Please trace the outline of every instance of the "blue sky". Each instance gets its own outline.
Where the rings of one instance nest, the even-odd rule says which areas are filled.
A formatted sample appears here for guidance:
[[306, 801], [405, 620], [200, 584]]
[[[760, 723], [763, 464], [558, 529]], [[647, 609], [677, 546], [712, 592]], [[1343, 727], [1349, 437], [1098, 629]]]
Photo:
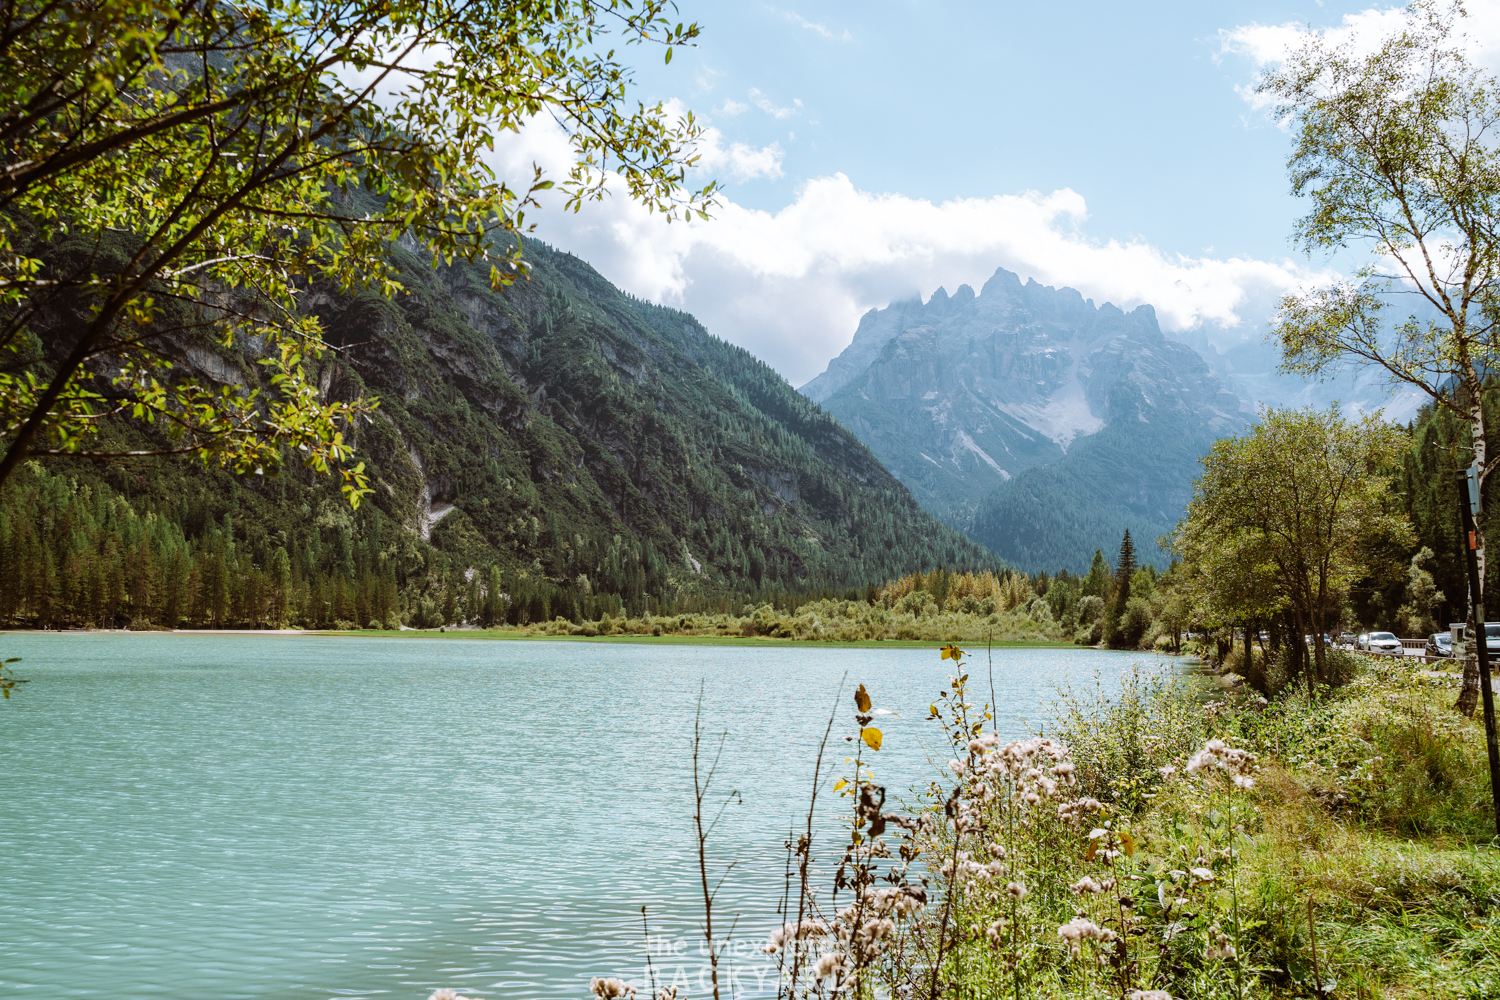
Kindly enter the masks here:
[[[730, 184], [736, 202], [771, 211], [791, 202], [798, 183], [842, 171], [860, 188], [938, 200], [1067, 187], [1088, 198], [1091, 230], [1119, 238], [1138, 236], [1174, 252], [1267, 255], [1291, 253], [1286, 234], [1298, 208], [1285, 180], [1286, 135], [1248, 107], [1235, 88], [1253, 84], [1256, 66], [1244, 54], [1223, 54], [1220, 31], [1255, 22], [1328, 24], [1370, 5], [1299, 3], [943, 3], [902, 0], [884, 3], [684, 4], [683, 12], [706, 26], [700, 45], [663, 68], [652, 62], [641, 74], [642, 92], [656, 98], [678, 97], [732, 138], [759, 146], [781, 144], [785, 177]], [[778, 118], [751, 104], [753, 90], [785, 117]], [[729, 102], [747, 106], [744, 112], [725, 114]]]
[[[690, 108], [708, 123], [703, 172], [726, 182], [725, 200], [710, 223], [664, 226], [617, 197], [573, 217], [546, 210], [534, 215], [541, 237], [580, 255], [627, 291], [695, 313], [714, 332], [753, 351], [798, 385], [813, 377], [847, 344], [863, 311], [966, 282], [977, 288], [999, 266], [1127, 308], [1151, 302], [1166, 329], [1226, 347], [1261, 338], [1277, 296], [1332, 273], [1332, 261], [1307, 261], [1288, 240], [1302, 205], [1290, 194], [1284, 166], [1291, 140], [1252, 100], [1257, 73], [1304, 30], [1353, 32], [1370, 41], [1400, 22], [1400, 7], [1308, 2], [1154, 3], [939, 3], [926, 0], [685, 3], [680, 12], [705, 26], [699, 44], [663, 66], [658, 51], [633, 48], [641, 99]], [[510, 167], [561, 161], [560, 137], [536, 134], [508, 149]], [[1497, 0], [1469, 3], [1471, 30], [1500, 37]]]

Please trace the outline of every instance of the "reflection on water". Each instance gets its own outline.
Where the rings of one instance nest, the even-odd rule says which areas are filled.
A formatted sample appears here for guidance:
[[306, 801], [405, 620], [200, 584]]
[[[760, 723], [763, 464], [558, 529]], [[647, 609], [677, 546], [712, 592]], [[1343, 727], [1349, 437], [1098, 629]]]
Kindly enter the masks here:
[[[2, 647], [33, 681], [0, 709], [0, 835], [6, 871], [0, 886], [0, 995], [131, 997], [388, 997], [421, 1000], [438, 985], [489, 998], [584, 998], [591, 975], [640, 978], [645, 955], [639, 908], [649, 906], [656, 972], [699, 997], [698, 893], [691, 835], [690, 733], [700, 690], [709, 728], [726, 734], [719, 790], [743, 795], [714, 837], [718, 863], [738, 862], [722, 893], [725, 922], [741, 914], [728, 954], [737, 995], [775, 995], [760, 944], [775, 919], [785, 833], [806, 802], [814, 755], [841, 679], [868, 685], [878, 706], [894, 710], [875, 768], [895, 795], [936, 773], [936, 730], [920, 721], [948, 675], [935, 650], [654, 646], [510, 641], [251, 636], [8, 634]], [[1142, 655], [1063, 650], [1000, 650], [993, 661], [1001, 733], [1019, 734], [1044, 721], [1058, 681], [1108, 685]]]

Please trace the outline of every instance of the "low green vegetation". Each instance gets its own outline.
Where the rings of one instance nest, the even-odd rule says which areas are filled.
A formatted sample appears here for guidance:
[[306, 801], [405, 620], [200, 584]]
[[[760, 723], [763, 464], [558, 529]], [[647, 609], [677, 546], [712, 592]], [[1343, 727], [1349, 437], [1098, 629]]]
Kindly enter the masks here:
[[932, 703], [929, 721], [943, 730], [951, 763], [916, 799], [897, 808], [880, 782], [879, 692], [858, 687], [853, 708], [832, 735], [845, 758], [831, 787], [848, 804], [842, 835], [811, 831], [788, 844], [793, 900], [765, 947], [779, 967], [784, 997], [931, 996], [1069, 1000], [1263, 1000], [1322, 997], [1470, 1000], [1500, 997], [1500, 843], [1494, 842], [1480, 726], [1448, 708], [1448, 684], [1389, 660], [1359, 659], [1339, 686], [1296, 687], [1267, 700], [1227, 676], [1136, 670], [1115, 691], [1063, 692], [1045, 735], [1003, 743], [993, 731], [982, 678], [969, 676], [962, 650], [948, 646], [955, 673]]

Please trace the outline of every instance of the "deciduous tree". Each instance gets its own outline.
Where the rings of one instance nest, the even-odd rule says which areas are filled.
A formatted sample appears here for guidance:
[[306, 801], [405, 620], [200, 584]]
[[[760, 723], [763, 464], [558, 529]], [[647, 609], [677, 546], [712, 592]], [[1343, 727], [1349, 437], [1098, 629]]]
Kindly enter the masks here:
[[[1297, 141], [1289, 165], [1294, 192], [1312, 200], [1312, 209], [1298, 224], [1297, 239], [1308, 254], [1363, 249], [1370, 260], [1349, 278], [1284, 298], [1276, 330], [1289, 372], [1319, 375], [1351, 362], [1377, 366], [1395, 383], [1415, 387], [1470, 423], [1469, 447], [1482, 482], [1500, 459], [1487, 456], [1483, 398], [1497, 388], [1490, 376], [1500, 334], [1500, 86], [1465, 59], [1453, 35], [1463, 8], [1416, 0], [1408, 6], [1403, 29], [1369, 53], [1353, 38], [1338, 46], [1314, 35], [1259, 85]], [[1477, 665], [1469, 664], [1458, 707], [1472, 715], [1477, 695]], [[1481, 536], [1478, 552], [1483, 579], [1485, 547]]]
[[1351, 423], [1332, 408], [1326, 411], [1263, 410], [1260, 424], [1247, 436], [1219, 441], [1203, 460], [1204, 471], [1172, 542], [1176, 552], [1200, 566], [1199, 587], [1212, 616], [1254, 618], [1285, 608], [1294, 623], [1297, 641], [1306, 633], [1314, 636], [1313, 678], [1326, 676], [1323, 633], [1334, 625], [1343, 591], [1363, 572], [1363, 552], [1371, 539], [1394, 536], [1409, 540], [1412, 531], [1404, 515], [1395, 512], [1390, 488], [1404, 440], [1400, 431], [1373, 414]]
[[[350, 500], [357, 503], [365, 481], [345, 435], [370, 401], [330, 402], [308, 367], [324, 349], [319, 323], [302, 302], [312, 288], [372, 287], [389, 297], [401, 289], [387, 251], [399, 237], [437, 260], [490, 258], [496, 284], [517, 276], [525, 209], [552, 178], [499, 178], [491, 166], [495, 136], [539, 118], [561, 123], [571, 145], [572, 168], [561, 181], [571, 207], [604, 195], [610, 177], [646, 207], [673, 215], [707, 209], [714, 187], [683, 191], [699, 127], [662, 109], [627, 103], [630, 73], [611, 44], [661, 46], [666, 55], [697, 36], [697, 25], [676, 23], [670, 0], [261, 0], [232, 4], [211, 0], [0, 0], [0, 362], [0, 483], [30, 454], [119, 455], [94, 446], [100, 422], [115, 416], [155, 427], [162, 443], [132, 453], [192, 453], [245, 472], [277, 467], [287, 453], [322, 471], [339, 468]], [[246, 348], [267, 369], [265, 378], [216, 390], [169, 371], [186, 342], [213, 351], [214, 342]], [[38, 365], [40, 332], [57, 346]]]

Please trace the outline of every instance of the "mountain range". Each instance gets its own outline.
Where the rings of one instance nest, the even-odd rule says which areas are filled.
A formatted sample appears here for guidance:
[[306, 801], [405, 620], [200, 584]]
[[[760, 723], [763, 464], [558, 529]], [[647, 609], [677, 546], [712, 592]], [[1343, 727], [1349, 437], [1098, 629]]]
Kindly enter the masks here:
[[[191, 595], [174, 604], [173, 620], [257, 620], [232, 588], [277, 564], [290, 567], [292, 591], [302, 594], [308, 623], [336, 617], [317, 594], [387, 593], [380, 607], [438, 622], [475, 601], [475, 575], [501, 573], [497, 586], [535, 595], [532, 617], [562, 608], [669, 609], [755, 596], [848, 590], [933, 567], [999, 569], [999, 558], [928, 513], [855, 435], [752, 355], [709, 334], [692, 316], [628, 297], [573, 255], [528, 240], [528, 279], [494, 290], [486, 267], [459, 262], [437, 268], [407, 249], [391, 249], [404, 291], [393, 298], [312, 288], [305, 297], [335, 349], [314, 364], [325, 398], [379, 397], [373, 422], [349, 430], [374, 490], [354, 516], [329, 482], [294, 466], [276, 476], [241, 476], [175, 459], [102, 467], [63, 458], [42, 461], [107, 505], [117, 497], [153, 524], [168, 525], [180, 577], [231, 580], [231, 594], [217, 604]], [[102, 516], [97, 540], [63, 530], [28, 505], [24, 486], [0, 501], [35, 562], [71, 574], [80, 546], [117, 562], [130, 548]], [[169, 331], [161, 341], [180, 369], [207, 386], [263, 381], [254, 341], [232, 346]], [[67, 323], [43, 331], [29, 363], [42, 373], [71, 346]], [[138, 449], [151, 432], [118, 422], [104, 436], [120, 450]], [[150, 620], [161, 610], [149, 602], [119, 613]], [[42, 581], [38, 591], [74, 593], [74, 581]], [[41, 256], [71, 252], [66, 241], [33, 249]], [[146, 589], [179, 588], [179, 582], [158, 580]], [[106, 387], [107, 365], [94, 373]], [[89, 573], [114, 573], [100, 562]]]
[[1180, 518], [1199, 468], [1197, 459], [1216, 439], [1243, 429], [1254, 417], [1250, 406], [1226, 386], [1198, 350], [1165, 337], [1150, 305], [1125, 312], [1110, 304], [1097, 305], [1073, 289], [1044, 286], [999, 268], [978, 294], [964, 284], [951, 296], [941, 289], [925, 303], [913, 299], [865, 314], [849, 347], [800, 390], [848, 426], [927, 509], [1009, 561], [1028, 570], [1086, 567], [1096, 547], [1107, 546], [1130, 528], [1143, 561], [1161, 562], [1166, 556], [1155, 544]]

